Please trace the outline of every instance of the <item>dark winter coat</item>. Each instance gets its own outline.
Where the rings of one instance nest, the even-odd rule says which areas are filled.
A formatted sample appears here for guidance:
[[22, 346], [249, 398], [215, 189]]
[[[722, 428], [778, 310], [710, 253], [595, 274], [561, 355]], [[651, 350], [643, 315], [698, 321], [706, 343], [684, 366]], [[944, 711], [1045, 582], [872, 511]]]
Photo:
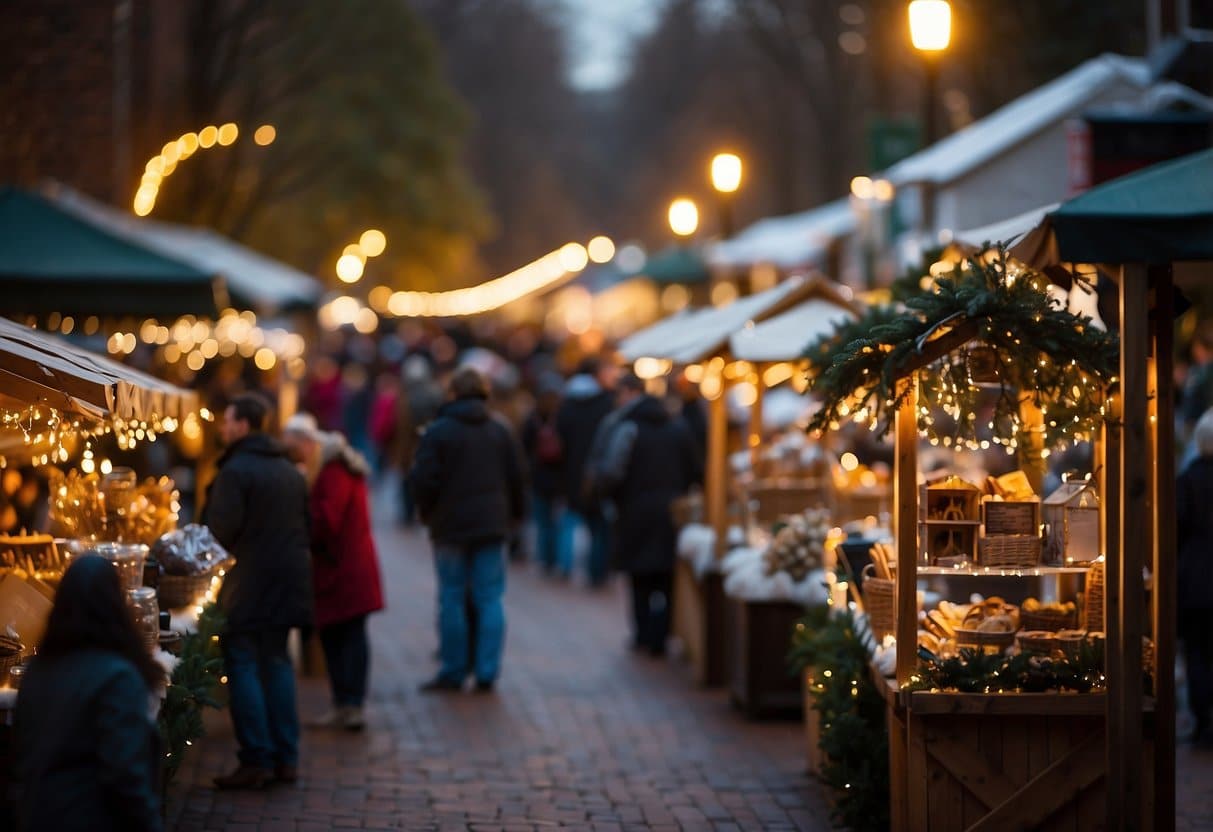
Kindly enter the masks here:
[[522, 443], [527, 458], [531, 487], [536, 495], [550, 499], [558, 497], [565, 493], [565, 475], [563, 442], [561, 442], [561, 456], [554, 461], [539, 458], [540, 435], [545, 426], [555, 429], [555, 416], [544, 417], [537, 410], [533, 410], [524, 423], [522, 430]]
[[492, 416], [485, 402], [477, 398], [464, 398], [444, 405], [421, 439], [414, 464], [408, 476], [408, 486], [434, 543], [464, 545], [502, 542], [509, 538], [513, 529], [523, 518], [526, 504], [520, 447], [508, 428]]
[[144, 832], [162, 829], [157, 782], [159, 775], [158, 735], [149, 717], [149, 689], [132, 663], [115, 653], [87, 649], [61, 656], [34, 658], [23, 681], [15, 716], [17, 779], [23, 785], [18, 814], [18, 829], [39, 832], [50, 829], [59, 832]]
[[1213, 457], [1203, 456], [1192, 461], [1178, 478], [1176, 493], [1177, 531], [1178, 607], [1180, 611], [1213, 611]]
[[318, 627], [326, 627], [383, 609], [384, 604], [376, 549], [371, 529], [365, 468], [355, 469], [339, 454], [324, 462], [312, 486], [309, 503], [311, 520], [315, 622]]
[[661, 402], [650, 396], [644, 396], [632, 405], [607, 439], [607, 447], [598, 487], [612, 498], [617, 512], [614, 558], [616, 567], [631, 574], [650, 574], [673, 571], [677, 532], [670, 511], [671, 503], [702, 478], [702, 466], [693, 437], [681, 420], [671, 418]]
[[281, 445], [265, 434], [254, 433], [232, 445], [219, 460], [219, 472], [208, 490], [202, 520], [237, 561], [226, 573], [218, 601], [226, 621], [225, 629], [229, 634], [287, 629], [311, 624], [311, 567], [307, 485], [303, 476], [290, 461]]
[[571, 508], [584, 514], [596, 509], [596, 501], [589, 499], [585, 488], [587, 475], [587, 463], [598, 427], [614, 407], [613, 395], [602, 388], [592, 376], [583, 374], [571, 377], [565, 388], [563, 401], [557, 413], [557, 426], [564, 448], [564, 489]]

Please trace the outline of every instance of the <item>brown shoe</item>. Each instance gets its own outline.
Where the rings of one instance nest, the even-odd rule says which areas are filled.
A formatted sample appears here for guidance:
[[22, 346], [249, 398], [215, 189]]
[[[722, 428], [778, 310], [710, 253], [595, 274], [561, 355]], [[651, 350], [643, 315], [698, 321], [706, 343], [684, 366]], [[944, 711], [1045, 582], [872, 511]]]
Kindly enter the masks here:
[[295, 784], [298, 779], [298, 771], [297, 766], [291, 765], [280, 764], [275, 766], [273, 782], [284, 784]]
[[274, 781], [274, 772], [269, 769], [241, 764], [232, 774], [214, 778], [214, 784], [217, 789], [226, 790], [261, 790]]

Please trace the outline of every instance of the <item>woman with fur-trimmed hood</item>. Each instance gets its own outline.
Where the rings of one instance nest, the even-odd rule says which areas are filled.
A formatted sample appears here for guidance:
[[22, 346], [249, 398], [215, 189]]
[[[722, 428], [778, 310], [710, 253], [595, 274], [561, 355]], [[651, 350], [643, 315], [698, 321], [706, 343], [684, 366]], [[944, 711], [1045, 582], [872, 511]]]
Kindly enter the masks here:
[[320, 431], [313, 416], [299, 413], [288, 420], [283, 432], [284, 442], [308, 481], [316, 623], [325, 655], [334, 701], [334, 710], [314, 723], [319, 727], [339, 727], [359, 731], [365, 724], [363, 709], [369, 670], [369, 646], [366, 630], [366, 617], [384, 607], [376, 548], [371, 530], [367, 480], [371, 468], [363, 456], [350, 446], [342, 434]]

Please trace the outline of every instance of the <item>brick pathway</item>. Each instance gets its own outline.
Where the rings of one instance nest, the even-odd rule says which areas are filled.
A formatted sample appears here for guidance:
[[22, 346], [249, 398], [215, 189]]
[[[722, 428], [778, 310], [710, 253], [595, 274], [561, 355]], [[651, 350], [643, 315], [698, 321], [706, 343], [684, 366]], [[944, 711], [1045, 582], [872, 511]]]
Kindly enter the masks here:
[[[512, 568], [507, 596], [508, 640], [503, 676], [496, 695], [425, 696], [415, 686], [434, 672], [433, 579], [424, 538], [384, 526], [378, 533], [390, 610], [372, 618], [373, 659], [369, 730], [361, 735], [307, 731], [303, 743], [301, 784], [260, 793], [218, 793], [209, 788], [210, 779], [235, 763], [226, 713], [208, 716], [208, 736], [196, 745], [169, 797], [170, 830], [325, 830], [333, 828], [521, 830], [560, 827], [590, 830], [658, 829], [829, 829], [822, 789], [804, 774], [804, 734], [799, 722], [748, 723], [730, 709], [723, 693], [697, 690], [675, 664], [634, 656], [626, 651], [625, 604], [621, 586], [598, 594], [545, 581], [524, 567]], [[305, 718], [325, 707], [325, 686], [319, 679], [304, 679], [299, 693]]]

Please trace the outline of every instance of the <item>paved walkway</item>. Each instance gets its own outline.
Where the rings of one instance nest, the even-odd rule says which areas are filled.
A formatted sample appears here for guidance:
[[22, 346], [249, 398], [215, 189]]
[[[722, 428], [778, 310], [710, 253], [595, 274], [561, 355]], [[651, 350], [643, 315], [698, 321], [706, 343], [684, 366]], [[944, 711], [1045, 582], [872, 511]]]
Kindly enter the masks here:
[[[525, 567], [513, 567], [507, 592], [508, 640], [504, 672], [496, 695], [421, 695], [415, 687], [436, 670], [432, 570], [424, 537], [380, 524], [378, 535], [390, 609], [372, 619], [373, 662], [369, 728], [363, 735], [309, 731], [303, 740], [301, 783], [260, 793], [218, 793], [209, 788], [211, 778], [234, 764], [234, 744], [225, 714], [208, 715], [208, 736], [196, 745], [172, 790], [169, 808], [170, 830], [220, 830], [437, 829], [731, 830], [830, 829], [822, 789], [805, 775], [805, 732], [796, 722], [749, 723], [729, 708], [724, 693], [696, 690], [675, 663], [635, 656], [626, 650], [625, 603], [621, 586], [598, 593], [546, 581]], [[325, 685], [320, 679], [304, 679], [299, 693], [304, 718], [325, 708]]]

